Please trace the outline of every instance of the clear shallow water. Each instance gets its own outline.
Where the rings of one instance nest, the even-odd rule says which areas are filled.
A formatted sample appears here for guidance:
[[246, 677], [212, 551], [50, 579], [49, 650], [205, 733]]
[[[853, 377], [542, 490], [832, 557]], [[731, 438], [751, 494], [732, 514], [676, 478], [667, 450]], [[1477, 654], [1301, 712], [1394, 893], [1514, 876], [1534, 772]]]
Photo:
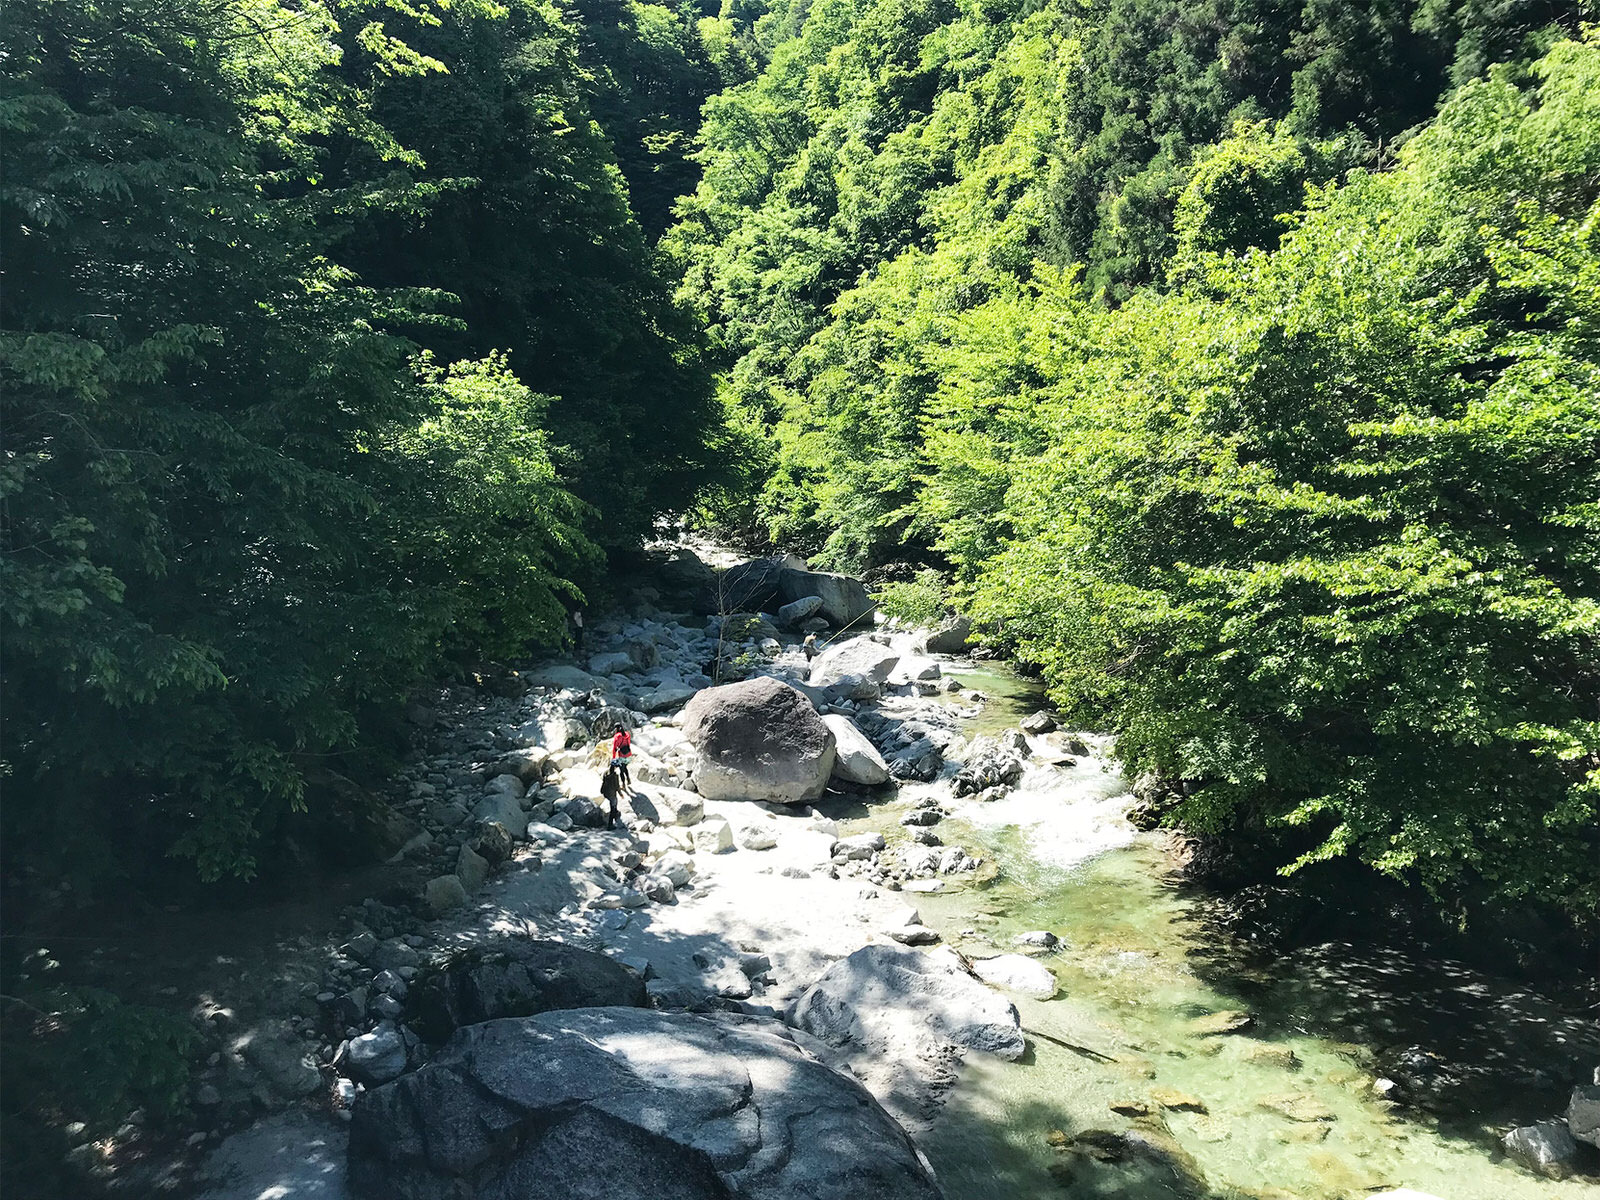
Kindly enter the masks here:
[[[1092, 757], [1072, 769], [1034, 768], [1014, 794], [997, 803], [959, 802], [939, 831], [946, 841], [983, 849], [999, 871], [979, 885], [914, 898], [925, 919], [970, 957], [1012, 951], [1015, 934], [1047, 928], [1064, 942], [1046, 958], [1062, 988], [1052, 1001], [1015, 998], [1031, 1048], [1020, 1065], [975, 1056], [923, 1144], [951, 1200], [1065, 1196], [1153, 1200], [1170, 1197], [1353, 1200], [1377, 1189], [1408, 1187], [1453, 1200], [1595, 1200], [1600, 1191], [1592, 1181], [1551, 1182], [1504, 1161], [1495, 1150], [1495, 1129], [1549, 1115], [1528, 1089], [1494, 1099], [1493, 1078], [1481, 1080], [1484, 1106], [1444, 1121], [1389, 1107], [1375, 1094], [1376, 1047], [1419, 1043], [1452, 1056], [1470, 1078], [1472, 1064], [1498, 1064], [1502, 1072], [1562, 1049], [1600, 1061], [1600, 1034], [1578, 1013], [1562, 1012], [1539, 997], [1450, 964], [1351, 947], [1319, 947], [1278, 963], [1251, 962], [1203, 919], [1202, 903], [1175, 886], [1157, 838], [1137, 833], [1121, 819], [1126, 783]], [[998, 732], [1041, 703], [1027, 681], [999, 672], [956, 671], [959, 678], [995, 697], [971, 732]], [[1093, 1146], [1095, 1131], [1140, 1131], [1148, 1149], [1110, 1161]], [[1240, 1033], [1209, 1034], [1210, 1022], [1229, 1012], [1249, 1013], [1254, 1022]], [[1119, 1114], [1113, 1107], [1147, 1106], [1149, 1115]]]

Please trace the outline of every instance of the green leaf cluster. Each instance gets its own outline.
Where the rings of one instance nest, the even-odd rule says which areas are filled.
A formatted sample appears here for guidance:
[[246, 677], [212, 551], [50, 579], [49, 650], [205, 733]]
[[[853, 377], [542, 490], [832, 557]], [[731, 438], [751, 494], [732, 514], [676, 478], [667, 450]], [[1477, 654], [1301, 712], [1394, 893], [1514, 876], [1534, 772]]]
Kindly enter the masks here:
[[[738, 457], [687, 320], [671, 302], [617, 164], [640, 127], [683, 108], [686, 84], [661, 101], [645, 83], [599, 83], [584, 43], [587, 16], [529, 0], [295, 0], [18, 2], [7, 7], [0, 112], [5, 164], [0, 200], [7, 283], [0, 301], [0, 389], [6, 438], [0, 476], [7, 867], [94, 879], [182, 855], [207, 879], [254, 872], [274, 835], [326, 785], [382, 765], [389, 716], [417, 683], [453, 666], [562, 641], [566, 610], [604, 571], [600, 549], [634, 546], [658, 512], [688, 508]], [[684, 56], [669, 32], [692, 22], [637, 8], [635, 26], [594, 36], [644, 76]], [[634, 114], [615, 141], [589, 108], [607, 95]]]
[[1129, 766], [1184, 782], [1178, 819], [1191, 828], [1242, 832], [1276, 847], [1289, 870], [1342, 854], [1450, 897], [1538, 898], [1590, 916], [1600, 902], [1600, 695], [1595, 638], [1600, 392], [1596, 277], [1600, 44], [1578, 36], [1576, 7], [1193, 5], [1127, 0], [1078, 6], [824, 0], [755, 77], [707, 104], [701, 182], [665, 242], [724, 362], [723, 397], [766, 432], [766, 485], [744, 518], [840, 567], [909, 559], [954, 569], [954, 590], [1000, 643], [1043, 670], [1061, 705], [1114, 730]]

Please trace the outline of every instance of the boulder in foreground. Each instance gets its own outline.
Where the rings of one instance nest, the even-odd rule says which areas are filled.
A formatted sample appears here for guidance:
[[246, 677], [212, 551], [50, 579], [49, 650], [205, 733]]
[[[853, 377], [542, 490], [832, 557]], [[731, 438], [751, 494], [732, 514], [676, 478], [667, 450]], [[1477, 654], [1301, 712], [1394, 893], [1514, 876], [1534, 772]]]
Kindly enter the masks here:
[[833, 769], [835, 757], [835, 736], [803, 693], [780, 681], [763, 677], [700, 691], [682, 712], [682, 729], [699, 754], [694, 780], [700, 796], [713, 800], [752, 800], [791, 804], [810, 802], [822, 797]]
[[358, 1200], [451, 1200], [466, 1195], [497, 1200], [599, 1200], [634, 1196], [662, 1200], [774, 1200], [802, 1196], [823, 1200], [938, 1200], [940, 1193], [905, 1133], [860, 1085], [813, 1060], [770, 1023], [643, 1010], [594, 1008], [495, 1021], [462, 1029], [433, 1061], [417, 1072], [363, 1097], [355, 1107], [349, 1150], [351, 1193]]
[[411, 1021], [423, 1036], [435, 1043], [444, 1041], [456, 1028], [498, 1018], [531, 1016], [545, 1011], [603, 1006], [645, 1006], [647, 999], [642, 979], [608, 957], [560, 942], [519, 939], [500, 946], [467, 949], [441, 968], [417, 980], [410, 989], [407, 1005]]

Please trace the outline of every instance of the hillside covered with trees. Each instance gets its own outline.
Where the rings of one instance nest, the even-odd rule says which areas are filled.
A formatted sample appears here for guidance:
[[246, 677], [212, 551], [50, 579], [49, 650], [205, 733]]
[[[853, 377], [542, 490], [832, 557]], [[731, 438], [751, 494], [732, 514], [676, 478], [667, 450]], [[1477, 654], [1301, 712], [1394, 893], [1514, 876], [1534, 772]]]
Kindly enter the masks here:
[[[698, 0], [675, 7], [630, 0], [12, 0], [1, 25], [0, 525], [5, 899], [93, 898], [181, 877], [186, 887], [269, 875], [296, 838], [332, 844], [386, 816], [374, 788], [407, 752], [406, 703], [424, 683], [567, 645], [569, 613], [597, 603], [664, 515], [882, 582], [885, 608], [926, 619], [960, 609], [990, 649], [1041, 675], [1069, 720], [1103, 731], [1161, 820], [1239, 845], [1314, 887], [1326, 868], [1403, 881], [1464, 929], [1492, 913], [1530, 913], [1595, 941], [1600, 898], [1600, 36], [1579, 0]], [[62, 991], [16, 1001], [48, 1018], [7, 1043], [8, 1079], [50, 1080], [57, 1113], [177, 1102], [186, 1027], [103, 994]], [[134, 1047], [65, 1069], [49, 1037], [75, 1028], [85, 1044]], [[37, 1128], [8, 1110], [8, 1155]]]
[[[646, 237], [685, 168], [678, 144], [716, 75], [687, 18], [646, 4], [567, 9], [547, 4], [134, 0], [128, 3], [15, 3], [5, 19], [4, 335], [0, 338], [6, 441], [4, 493], [7, 846], [35, 871], [91, 881], [178, 853], [207, 878], [253, 872], [257, 847], [306, 796], [381, 760], [407, 690], [443, 669], [562, 642], [568, 613], [601, 576], [605, 553], [637, 544], [657, 513], [686, 509], [724, 475], [721, 414], [688, 317], [673, 301]], [[63, 794], [76, 812], [70, 847], [58, 836]]]
[[705, 109], [703, 179], [666, 242], [709, 329], [729, 407], [760, 436], [767, 484], [738, 519], [843, 568], [912, 560], [935, 568], [1002, 646], [1041, 669], [1069, 713], [1112, 728], [1129, 769], [1167, 780], [1176, 820], [1191, 828], [1268, 838], [1296, 865], [1349, 854], [1457, 905], [1461, 887], [1504, 900], [1532, 896], [1590, 916], [1600, 901], [1600, 699], [1596, 501], [1600, 496], [1600, 42], [1580, 33], [1577, 5], [1172, 4], [1141, 0], [1022, 4], [814, 3], [755, 80], [714, 97]]

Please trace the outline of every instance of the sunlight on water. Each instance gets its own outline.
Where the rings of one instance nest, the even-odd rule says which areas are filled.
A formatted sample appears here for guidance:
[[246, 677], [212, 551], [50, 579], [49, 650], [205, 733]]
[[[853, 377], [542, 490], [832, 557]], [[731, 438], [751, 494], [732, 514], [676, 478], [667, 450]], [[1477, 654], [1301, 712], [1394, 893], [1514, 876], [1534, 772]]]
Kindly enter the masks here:
[[[1062, 988], [1049, 1002], [1015, 998], [1032, 1051], [1020, 1066], [976, 1056], [923, 1144], [951, 1200], [1008, 1200], [1015, 1197], [1226, 1198], [1353, 1200], [1379, 1188], [1410, 1187], [1451, 1200], [1575, 1200], [1596, 1195], [1592, 1182], [1543, 1180], [1498, 1157], [1491, 1129], [1447, 1130], [1424, 1117], [1391, 1109], [1375, 1094], [1372, 1054], [1330, 1032], [1369, 1002], [1358, 988], [1386, 965], [1360, 963], [1327, 979], [1298, 958], [1264, 980], [1231, 977], [1214, 935], [1167, 876], [1167, 863], [1155, 837], [1138, 834], [1122, 819], [1127, 783], [1091, 756], [1069, 769], [1034, 767], [1014, 794], [990, 804], [959, 800], [940, 831], [948, 841], [983, 848], [1000, 870], [987, 886], [916, 897], [927, 921], [969, 957], [1013, 951], [1016, 934], [1048, 929], [1063, 940], [1046, 958]], [[997, 697], [974, 732], [998, 732], [1038, 705], [1025, 686], [1003, 694], [997, 681], [1016, 679], [987, 672], [986, 690]]]

